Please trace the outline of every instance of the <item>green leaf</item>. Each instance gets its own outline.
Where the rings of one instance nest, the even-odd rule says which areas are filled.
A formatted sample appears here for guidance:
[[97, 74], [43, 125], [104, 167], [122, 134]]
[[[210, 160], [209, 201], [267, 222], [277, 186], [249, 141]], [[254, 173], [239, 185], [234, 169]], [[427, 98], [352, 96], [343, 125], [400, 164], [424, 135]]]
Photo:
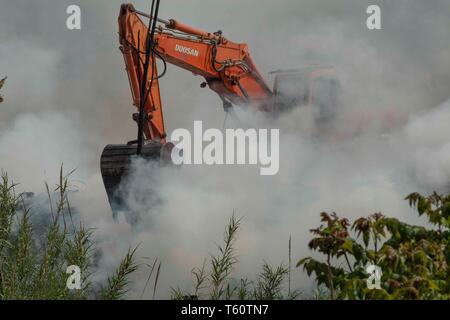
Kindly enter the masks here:
[[421, 197], [419, 197], [418, 204], [417, 203], [417, 208], [419, 215], [420, 216], [430, 209], [431, 205], [425, 198]]
[[343, 245], [342, 243], [342, 248], [347, 252], [348, 252], [352, 253], [353, 251], [353, 244], [352, 240], [351, 240], [348, 238], [347, 237], [344, 241]]
[[369, 242], [370, 236], [368, 232], [364, 232], [363, 235], [363, 241], [366, 247], [368, 246]]
[[308, 257], [304, 258], [300, 260], [297, 262], [296, 267], [299, 267], [306, 263], [308, 261], [312, 259], [311, 257]]

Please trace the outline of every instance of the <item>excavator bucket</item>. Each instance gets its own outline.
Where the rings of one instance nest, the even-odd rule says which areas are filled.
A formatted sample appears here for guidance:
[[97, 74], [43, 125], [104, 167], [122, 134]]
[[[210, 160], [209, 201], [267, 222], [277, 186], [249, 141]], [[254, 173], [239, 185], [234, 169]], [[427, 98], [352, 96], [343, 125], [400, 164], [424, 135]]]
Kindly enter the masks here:
[[132, 170], [132, 161], [139, 157], [148, 161], [153, 161], [157, 162], [161, 165], [166, 165], [171, 164], [170, 155], [173, 145], [172, 143], [162, 144], [156, 141], [150, 141], [142, 146], [141, 154], [137, 155], [137, 144], [121, 144], [107, 145], [104, 149], [101, 156], [101, 172], [104, 184], [110, 205], [112, 209], [114, 218], [117, 216], [117, 212], [127, 210], [126, 202], [124, 198], [124, 193], [120, 186], [129, 176]]

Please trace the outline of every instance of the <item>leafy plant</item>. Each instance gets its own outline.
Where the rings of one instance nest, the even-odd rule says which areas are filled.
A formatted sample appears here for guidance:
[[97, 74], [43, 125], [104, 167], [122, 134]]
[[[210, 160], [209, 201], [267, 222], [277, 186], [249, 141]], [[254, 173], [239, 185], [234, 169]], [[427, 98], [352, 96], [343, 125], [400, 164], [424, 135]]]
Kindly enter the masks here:
[[136, 271], [138, 267], [134, 260], [134, 255], [136, 251], [137, 247], [134, 249], [128, 251], [125, 257], [120, 264], [114, 275], [108, 279], [107, 287], [103, 291], [102, 298], [106, 300], [115, 300], [119, 299], [124, 296], [127, 292], [127, 286], [129, 283], [128, 276], [132, 273]]
[[232, 299], [246, 300], [259, 299], [263, 300], [284, 299], [296, 299], [300, 294], [298, 290], [291, 292], [289, 286], [287, 294], [284, 293], [284, 285], [290, 274], [289, 268], [282, 264], [274, 268], [264, 261], [261, 272], [257, 276], [255, 282], [245, 278], [237, 280], [231, 276], [238, 261], [236, 255], [234, 246], [241, 220], [235, 218], [233, 214], [229, 221], [224, 234], [224, 244], [218, 247], [218, 255], [212, 255], [209, 261], [210, 269], [207, 273], [206, 259], [201, 268], [194, 268], [192, 271], [195, 281], [193, 292], [186, 292], [178, 288], [172, 290], [172, 298], [177, 300], [194, 299], [223, 299], [227, 300]]
[[[346, 299], [450, 299], [450, 293], [450, 195], [445, 196], [434, 193], [428, 196], [413, 193], [406, 197], [411, 207], [415, 208], [420, 216], [426, 216], [427, 222], [436, 227], [430, 229], [420, 226], [409, 225], [394, 218], [389, 218], [379, 213], [355, 220], [351, 226], [347, 219], [341, 219], [335, 214], [321, 213], [322, 226], [311, 231], [315, 237], [309, 242], [309, 248], [325, 255], [325, 263], [308, 256], [297, 263], [297, 267], [302, 266], [309, 276], [314, 275], [319, 287], [325, 286], [329, 293], [329, 298]], [[381, 289], [368, 289], [366, 268], [368, 264], [378, 265], [382, 269]], [[351, 230], [356, 234], [356, 239], [350, 236]], [[346, 267], [341, 266], [343, 258]], [[362, 244], [358, 241], [362, 237]]]
[[[11, 183], [7, 174], [3, 172], [0, 183], [0, 300], [5, 299], [86, 299], [98, 297], [106, 299], [119, 299], [124, 297], [127, 291], [128, 277], [137, 267], [134, 261], [134, 256], [136, 249], [128, 252], [114, 275], [109, 278], [103, 289], [98, 290], [91, 281], [91, 275], [96, 271], [93, 262], [93, 255], [97, 250], [92, 239], [92, 230], [86, 228], [80, 223], [78, 227], [74, 225], [67, 195], [69, 186], [68, 175], [64, 175], [61, 166], [59, 183], [53, 191], [59, 196], [53, 209], [53, 198], [49, 186], [46, 184], [50, 205], [48, 213], [39, 213], [42, 217], [49, 218], [49, 222], [46, 226], [44, 235], [35, 233], [35, 226], [31, 220], [32, 211], [26, 206], [24, 195], [15, 193], [15, 184]], [[66, 272], [66, 268], [71, 265], [76, 265], [81, 269], [81, 290], [69, 290], [66, 284], [69, 276]]]

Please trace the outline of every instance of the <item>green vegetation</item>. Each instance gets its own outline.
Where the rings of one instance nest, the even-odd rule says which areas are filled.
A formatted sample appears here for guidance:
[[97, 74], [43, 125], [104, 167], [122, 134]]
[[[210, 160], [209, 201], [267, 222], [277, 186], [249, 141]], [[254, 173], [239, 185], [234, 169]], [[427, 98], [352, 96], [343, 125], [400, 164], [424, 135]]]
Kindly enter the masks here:
[[193, 292], [186, 292], [178, 288], [172, 290], [172, 298], [181, 300], [184, 299], [223, 299], [227, 300], [231, 299], [248, 300], [256, 299], [261, 300], [288, 299], [294, 299], [300, 296], [300, 292], [296, 290], [291, 292], [290, 287], [286, 290], [283, 288], [287, 280], [290, 285], [290, 268], [282, 264], [276, 267], [271, 266], [264, 261], [260, 272], [257, 276], [255, 282], [245, 278], [237, 280], [231, 276], [238, 261], [236, 257], [234, 245], [241, 220], [236, 219], [233, 214], [226, 228], [224, 236], [224, 244], [218, 246], [218, 254], [210, 257], [208, 267], [207, 266], [206, 259], [201, 268], [195, 268], [191, 271], [195, 279], [194, 288]]
[[[310, 249], [324, 255], [324, 262], [310, 256], [302, 259], [296, 264], [317, 282], [317, 288], [313, 294], [312, 299], [450, 299], [450, 195], [445, 196], [434, 193], [428, 196], [412, 193], [406, 199], [419, 215], [425, 217], [428, 227], [411, 225], [378, 213], [351, 221], [323, 211], [320, 215], [322, 224], [311, 232], [314, 237], [308, 244]], [[67, 195], [69, 187], [68, 177], [61, 168], [59, 182], [52, 191], [46, 183], [49, 202], [48, 212], [39, 213], [40, 220], [47, 221], [43, 232], [33, 222], [33, 213], [27, 206], [26, 195], [16, 194], [15, 187], [6, 173], [2, 173], [0, 184], [0, 299], [125, 299], [130, 283], [129, 276], [140, 267], [135, 261], [136, 247], [128, 251], [115, 272], [102, 284], [92, 282], [92, 275], [101, 271], [93, 261], [94, 256], [98, 251], [92, 239], [93, 230], [75, 224]], [[193, 269], [194, 282], [192, 291], [185, 291], [178, 288], [172, 290], [172, 299], [296, 299], [301, 297], [299, 290], [291, 291], [291, 240], [288, 247], [289, 261], [287, 266], [283, 264], [274, 267], [264, 262], [253, 281], [247, 278], [237, 279], [233, 276], [238, 260], [234, 246], [241, 221], [232, 215], [224, 234], [223, 244], [218, 246], [216, 254], [205, 260], [202, 267]], [[368, 289], [366, 267], [372, 264], [379, 266], [382, 270], [381, 289]], [[71, 265], [80, 266], [82, 286], [80, 290], [68, 290], [66, 268]], [[154, 273], [153, 297], [155, 296], [162, 263], [156, 259], [148, 266], [150, 270], [141, 299]]]
[[[3, 172], [0, 183], [0, 300], [7, 299], [87, 299], [91, 298], [118, 299], [125, 297], [128, 283], [127, 278], [137, 267], [134, 261], [135, 250], [130, 250], [122, 261], [115, 274], [108, 278], [106, 285], [92, 283], [90, 279], [96, 268], [93, 262], [93, 256], [96, 251], [95, 244], [92, 240], [92, 230], [86, 228], [81, 224], [75, 227], [67, 195], [69, 185], [67, 179], [68, 175], [64, 176], [61, 167], [59, 183], [54, 191], [58, 196], [55, 207], [53, 203], [52, 194], [47, 184], [47, 191], [49, 199], [49, 209], [46, 215], [50, 222], [46, 227], [44, 234], [34, 232], [34, 226], [32, 222], [32, 212], [26, 207], [24, 196], [15, 192], [15, 185], [11, 183], [7, 174]], [[66, 284], [69, 276], [66, 272], [66, 267], [74, 264], [81, 268], [81, 290], [69, 290]]]
[[[445, 196], [434, 193], [426, 197], [417, 193], [412, 193], [406, 198], [411, 206], [417, 210], [419, 216], [425, 216], [431, 228], [410, 225], [393, 218], [386, 217], [380, 213], [376, 213], [366, 218], [359, 218], [351, 224], [346, 218], [340, 218], [335, 214], [321, 213], [322, 226], [311, 231], [314, 237], [309, 243], [309, 248], [319, 252], [325, 256], [325, 263], [309, 257], [299, 260], [297, 267], [302, 266], [309, 276], [313, 274], [318, 285], [326, 288], [331, 299], [450, 299], [450, 195]], [[382, 269], [381, 289], [368, 290], [366, 281], [368, 276], [365, 270], [368, 263], [377, 265]], [[356, 234], [356, 238], [350, 236], [351, 230]], [[362, 242], [357, 240], [362, 238]]]

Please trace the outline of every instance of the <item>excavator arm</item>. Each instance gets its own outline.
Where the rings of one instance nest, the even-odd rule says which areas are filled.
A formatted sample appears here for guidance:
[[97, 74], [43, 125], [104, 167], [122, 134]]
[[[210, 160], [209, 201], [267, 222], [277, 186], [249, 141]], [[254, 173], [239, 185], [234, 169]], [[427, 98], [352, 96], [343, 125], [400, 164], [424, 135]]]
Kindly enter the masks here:
[[[122, 179], [132, 172], [131, 160], [137, 155], [141, 158], [158, 161], [162, 164], [171, 163], [170, 156], [173, 144], [166, 140], [162, 103], [159, 89], [160, 79], [164, 74], [168, 63], [191, 72], [206, 79], [200, 86], [208, 87], [219, 95], [227, 112], [233, 104], [257, 110], [270, 112], [275, 115], [303, 105], [316, 105], [319, 109], [322, 126], [335, 114], [338, 103], [338, 82], [333, 68], [316, 66], [312, 68], [281, 70], [275, 71], [274, 92], [270, 90], [254, 63], [249, 53], [247, 44], [233, 42], [225, 38], [220, 31], [212, 33], [206, 32], [172, 19], [168, 20], [158, 19], [158, 11], [160, 0], [152, 0], [151, 13], [147, 14], [138, 11], [130, 4], [122, 4], [118, 18], [120, 49], [123, 54], [131, 88], [133, 102], [139, 113], [132, 114], [138, 125], [138, 139], [125, 144], [108, 145], [104, 148], [101, 158], [101, 171], [105, 187], [114, 216], [120, 211], [130, 209], [123, 199], [129, 196], [127, 188], [120, 188]], [[162, 61], [164, 69], [159, 72], [156, 60]], [[148, 18], [148, 27], [142, 20]]]
[[[272, 93], [259, 72], [249, 54], [247, 44], [239, 44], [228, 40], [222, 36], [221, 32], [209, 33], [189, 26], [172, 19], [167, 21], [158, 18], [159, 25], [154, 35], [154, 42], [153, 53], [150, 57], [149, 69], [147, 75], [145, 92], [149, 92], [145, 102], [144, 109], [146, 121], [143, 130], [146, 140], [157, 140], [164, 143], [166, 136], [163, 117], [163, 110], [159, 87], [159, 76], [155, 58], [162, 60], [164, 64], [169, 63], [203, 77], [207, 80], [202, 86], [207, 86], [217, 93], [223, 102], [226, 110], [231, 104], [240, 105], [250, 105], [262, 111], [271, 111], [271, 103]], [[145, 57], [146, 39], [148, 28], [141, 18], [153, 19], [148, 15], [135, 10], [131, 4], [123, 4], [119, 16], [119, 37], [132, 92], [134, 104], [137, 108], [141, 104], [140, 97]]]
[[[201, 86], [207, 86], [218, 94], [227, 112], [233, 104], [246, 106], [263, 111], [272, 111], [272, 93], [257, 69], [249, 54], [247, 45], [232, 42], [223, 37], [221, 32], [210, 33], [197, 29], [174, 20], [162, 20], [138, 11], [130, 4], [123, 4], [118, 17], [120, 48], [123, 55], [132, 93], [133, 102], [139, 113], [133, 113], [133, 118], [138, 124], [138, 139], [125, 144], [108, 145], [104, 148], [101, 158], [101, 171], [103, 180], [114, 217], [122, 210], [127, 210], [124, 200], [127, 191], [120, 188], [121, 182], [131, 171], [131, 159], [137, 155], [145, 159], [158, 160], [162, 163], [170, 162], [170, 152], [173, 144], [167, 141], [163, 115], [163, 109], [159, 87], [160, 79], [165, 72], [166, 65], [169, 63], [203, 77], [205, 81]], [[156, 59], [162, 60], [164, 67], [163, 72], [158, 71]], [[149, 27], [143, 22], [143, 18], [150, 19]]]

